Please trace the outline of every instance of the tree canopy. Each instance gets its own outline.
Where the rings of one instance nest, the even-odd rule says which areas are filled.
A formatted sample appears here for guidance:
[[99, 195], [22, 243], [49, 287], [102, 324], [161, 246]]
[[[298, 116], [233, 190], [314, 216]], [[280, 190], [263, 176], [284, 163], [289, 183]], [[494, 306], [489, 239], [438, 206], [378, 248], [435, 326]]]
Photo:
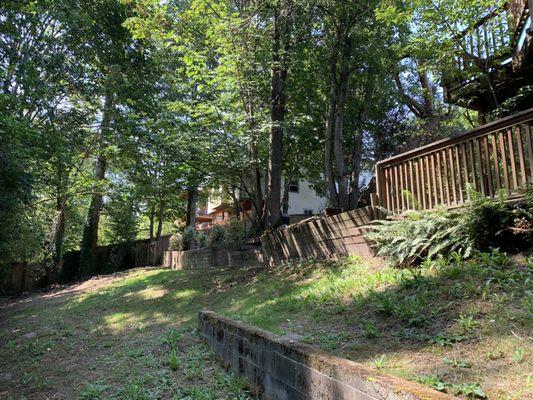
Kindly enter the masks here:
[[499, 1], [477, 0], [219, 0], [45, 0], [4, 0], [0, 9], [0, 215], [0, 259], [4, 266], [21, 259], [45, 263], [54, 274], [66, 250], [81, 249], [83, 274], [92, 273], [96, 245], [143, 238], [156, 238], [175, 229], [176, 220], [193, 226], [198, 200], [210, 189], [223, 189], [232, 200], [241, 192], [251, 200], [256, 232], [279, 226], [290, 181], [303, 178], [328, 199], [328, 208], [355, 208], [377, 160], [439, 138], [454, 135], [478, 123], [472, 112], [445, 103], [439, 83], [453, 53], [457, 33], [472, 25], [482, 14], [501, 5]]

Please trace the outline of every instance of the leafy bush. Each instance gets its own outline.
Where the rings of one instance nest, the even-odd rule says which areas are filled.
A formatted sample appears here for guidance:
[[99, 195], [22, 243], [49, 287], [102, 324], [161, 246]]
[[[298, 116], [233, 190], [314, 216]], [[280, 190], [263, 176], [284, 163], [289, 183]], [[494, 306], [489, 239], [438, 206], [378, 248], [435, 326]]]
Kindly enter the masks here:
[[193, 226], [188, 226], [183, 230], [182, 235], [182, 248], [183, 250], [187, 250], [194, 249], [196, 245], [197, 233]]
[[175, 232], [169, 239], [169, 251], [181, 251], [183, 248], [182, 236], [180, 232]]
[[244, 239], [245, 235], [245, 229], [243, 221], [239, 220], [236, 218], [231, 218], [229, 223], [226, 228], [226, 240], [231, 241], [240, 241]]
[[373, 231], [366, 235], [369, 240], [373, 241], [378, 249], [378, 255], [388, 257], [395, 266], [404, 267], [419, 263], [427, 258], [431, 259], [440, 254], [455, 252], [465, 258], [469, 257], [473, 250], [473, 243], [465, 226], [463, 214], [441, 211], [414, 211], [406, 213], [401, 219], [379, 221], [373, 227]]
[[224, 242], [226, 239], [226, 232], [224, 228], [222, 226], [218, 225], [214, 225], [212, 229], [210, 231], [208, 235], [208, 239], [207, 241], [209, 246], [215, 245]]
[[197, 248], [203, 248], [207, 246], [208, 244], [208, 239], [207, 235], [203, 232], [202, 231], [198, 231], [196, 234], [196, 242]]
[[488, 251], [491, 247], [510, 248], [514, 239], [508, 230], [513, 226], [517, 209], [505, 202], [505, 196], [502, 191], [498, 199], [487, 198], [479, 193], [470, 192], [471, 203], [464, 215], [464, 224], [466, 232], [477, 250], [484, 251]]

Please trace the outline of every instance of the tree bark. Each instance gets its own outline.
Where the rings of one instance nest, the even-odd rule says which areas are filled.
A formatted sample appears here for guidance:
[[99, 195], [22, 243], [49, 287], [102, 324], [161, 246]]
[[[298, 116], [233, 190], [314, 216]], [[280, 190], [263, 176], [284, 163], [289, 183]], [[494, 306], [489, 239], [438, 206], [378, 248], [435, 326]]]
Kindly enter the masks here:
[[98, 230], [100, 215], [103, 203], [103, 196], [101, 192], [100, 184], [104, 180], [107, 166], [107, 161], [103, 153], [106, 147], [108, 131], [109, 131], [112, 118], [113, 98], [112, 92], [109, 89], [104, 102], [104, 108], [100, 132], [100, 142], [99, 153], [95, 165], [95, 183], [86, 221], [84, 228], [80, 252], [80, 276], [85, 277], [91, 275], [96, 271], [96, 251], [98, 239]]
[[155, 214], [155, 210], [153, 206], [153, 204], [150, 208], [149, 219], [149, 237], [150, 241], [152, 241], [154, 237], [154, 228]]
[[283, 194], [282, 199], [282, 213], [284, 216], [288, 216], [289, 210], [289, 188], [290, 182], [289, 178], [286, 177], [284, 184]]
[[287, 76], [287, 68], [286, 61], [287, 53], [284, 48], [282, 57], [282, 43], [288, 33], [288, 23], [286, 19], [282, 23], [279, 9], [274, 8], [273, 31], [273, 38], [271, 77], [271, 96], [270, 119], [269, 146], [268, 180], [269, 184], [266, 202], [266, 227], [276, 227], [282, 223], [280, 206], [281, 196], [281, 183], [283, 148], [283, 133], [286, 108], [286, 89], [285, 85]]
[[80, 272], [82, 277], [88, 277], [96, 271], [96, 253], [98, 238], [98, 230], [100, 215], [103, 203], [103, 196], [98, 185], [105, 177], [107, 162], [104, 156], [100, 155], [97, 159], [95, 166], [95, 179], [97, 183], [92, 196], [89, 208], [88, 215], [83, 234], [80, 255]]
[[197, 186], [191, 186], [188, 188], [187, 211], [186, 222], [186, 226], [190, 226], [194, 228], [196, 220], [196, 214], [198, 195], [198, 190]]
[[324, 150], [325, 175], [331, 207], [337, 208], [339, 203], [338, 194], [336, 187], [332, 163], [332, 150], [333, 132], [335, 120], [337, 93], [337, 54], [335, 50], [340, 40], [340, 34], [337, 34], [334, 49], [332, 49], [332, 54], [329, 67], [330, 69], [330, 85], [328, 106], [326, 120]]
[[358, 203], [360, 195], [359, 180], [361, 167], [362, 153], [362, 137], [359, 133], [355, 139], [351, 155], [351, 190], [349, 196], [349, 208], [354, 209], [358, 207]]
[[158, 214], [158, 224], [156, 236], [156, 240], [160, 238], [162, 233], [164, 212], [164, 204], [162, 200], [160, 200]]
[[348, 89], [349, 67], [352, 47], [348, 32], [345, 32], [340, 77], [338, 84], [337, 103], [335, 114], [334, 141], [333, 149], [335, 160], [335, 177], [338, 184], [338, 208], [349, 208], [348, 189], [348, 185], [345, 172], [344, 149], [344, 137], [343, 133], [345, 108]]
[[65, 223], [65, 213], [66, 199], [63, 197], [58, 197], [56, 205], [56, 211], [57, 213], [54, 221], [52, 237], [53, 249], [51, 278], [54, 279], [55, 277], [54, 275], [58, 272], [61, 260], [62, 254], [62, 250], [64, 241]]

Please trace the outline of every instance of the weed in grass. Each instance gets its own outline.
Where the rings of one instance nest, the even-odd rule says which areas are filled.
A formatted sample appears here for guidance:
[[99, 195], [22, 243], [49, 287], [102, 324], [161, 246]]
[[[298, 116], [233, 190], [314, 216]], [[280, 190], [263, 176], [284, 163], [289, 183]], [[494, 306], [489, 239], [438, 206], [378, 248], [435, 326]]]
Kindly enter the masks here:
[[179, 357], [177, 356], [176, 349], [172, 349], [169, 356], [167, 361], [170, 368], [174, 371], [176, 371], [180, 369], [181, 365], [181, 361]]
[[446, 390], [448, 385], [444, 382], [440, 376], [436, 375], [431, 375], [427, 374], [429, 375], [422, 375], [416, 378], [418, 382], [419, 382], [424, 385], [429, 386], [439, 391], [444, 391]]
[[[194, 387], [185, 389], [185, 397], [180, 397], [179, 400], [212, 400], [216, 399], [216, 395], [213, 389], [209, 387], [200, 387], [196, 386]], [[177, 396], [175, 399], [178, 400]]]
[[140, 348], [136, 349], [130, 349], [127, 351], [127, 355], [132, 358], [139, 358], [144, 356], [144, 349]]
[[478, 384], [470, 383], [461, 383], [457, 384], [449, 385], [449, 390], [456, 395], [460, 394], [472, 399], [478, 398], [479, 399], [485, 399], [488, 397]]
[[99, 400], [104, 399], [103, 393], [107, 390], [108, 386], [98, 382], [96, 383], [88, 383], [84, 386], [79, 395], [79, 400]]
[[338, 348], [342, 342], [348, 339], [350, 337], [345, 332], [340, 334], [327, 334], [321, 335], [317, 338], [316, 343], [322, 348], [328, 350], [334, 350]]
[[455, 343], [461, 342], [467, 340], [471, 338], [471, 336], [467, 335], [460, 335], [452, 333], [441, 332], [435, 336], [431, 341], [432, 343], [437, 344], [443, 347], [446, 346], [450, 346], [454, 344]]
[[157, 396], [152, 393], [140, 383], [133, 381], [135, 382], [130, 382], [120, 389], [118, 393], [118, 397], [122, 400], [150, 400]]
[[197, 378], [201, 376], [205, 368], [205, 363], [204, 359], [209, 355], [197, 347], [194, 347], [188, 355], [186, 362], [185, 369], [185, 374], [187, 378], [192, 379]]
[[170, 329], [166, 331], [164, 335], [163, 342], [169, 346], [171, 348], [176, 348], [183, 335], [182, 332], [179, 331], [175, 329]]
[[467, 362], [469, 361], [453, 358], [444, 357], [442, 361], [443, 361], [444, 364], [454, 367], [459, 368], [471, 368], [471, 363]]
[[412, 328], [401, 328], [401, 329], [393, 333], [394, 335], [401, 339], [407, 339], [419, 341], [422, 342], [429, 341], [433, 340], [431, 336], [423, 332], [418, 332], [416, 329]]
[[375, 325], [372, 321], [365, 321], [363, 325], [363, 336], [367, 339], [372, 339], [377, 337], [378, 335], [378, 331]]
[[386, 366], [387, 362], [385, 354], [384, 356], [383, 354], [380, 358], [376, 359], [372, 362], [373, 367], [379, 370], [383, 369]]
[[525, 349], [521, 348], [517, 348], [513, 354], [512, 358], [515, 363], [520, 364], [524, 360], [526, 353]]
[[32, 374], [25, 371], [21, 379], [21, 383], [25, 386], [30, 384], [34, 378]]
[[485, 355], [488, 360], [492, 360], [492, 361], [500, 359], [504, 357], [504, 353], [502, 351], [498, 350], [490, 350], [485, 353]]
[[479, 325], [479, 324], [474, 318], [472, 315], [467, 315], [461, 314], [458, 319], [455, 320], [463, 333], [468, 333], [474, 331]]

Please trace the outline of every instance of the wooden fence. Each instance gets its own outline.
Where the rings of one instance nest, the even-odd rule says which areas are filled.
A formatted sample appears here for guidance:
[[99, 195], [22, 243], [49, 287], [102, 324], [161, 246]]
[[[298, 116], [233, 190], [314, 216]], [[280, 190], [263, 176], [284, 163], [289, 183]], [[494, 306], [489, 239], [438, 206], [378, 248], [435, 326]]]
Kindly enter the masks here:
[[376, 166], [377, 190], [379, 204], [393, 212], [416, 209], [432, 209], [438, 206], [455, 207], [462, 205], [468, 200], [468, 187], [488, 197], [495, 197], [502, 188], [510, 199], [521, 197], [521, 190], [533, 181], [533, 148], [532, 144], [533, 122], [533, 108], [483, 126], [461, 136], [439, 141], [378, 162]]

